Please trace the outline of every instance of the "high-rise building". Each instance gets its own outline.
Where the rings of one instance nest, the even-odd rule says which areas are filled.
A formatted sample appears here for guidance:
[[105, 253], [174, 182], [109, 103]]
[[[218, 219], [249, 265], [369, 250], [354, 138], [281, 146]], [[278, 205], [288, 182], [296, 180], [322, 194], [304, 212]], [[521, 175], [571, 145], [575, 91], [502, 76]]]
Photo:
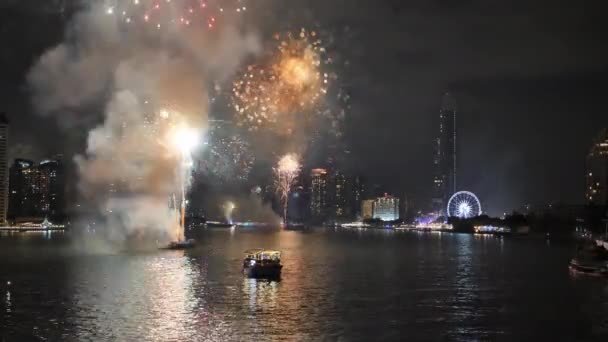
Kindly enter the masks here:
[[338, 171], [333, 174], [331, 185], [332, 189], [331, 193], [332, 203], [331, 203], [333, 211], [331, 214], [336, 218], [345, 218], [351, 216], [351, 204], [352, 198], [350, 188], [351, 184], [347, 175], [342, 172]]
[[586, 159], [586, 199], [590, 204], [599, 205], [608, 205], [608, 129], [603, 129], [594, 141]]
[[357, 176], [353, 177], [352, 195], [352, 199], [353, 199], [351, 204], [352, 210], [353, 215], [359, 217], [359, 216], [363, 217], [362, 212], [362, 201], [366, 194], [365, 182], [362, 176]]
[[62, 218], [64, 210], [64, 185], [63, 168], [60, 160], [45, 160], [36, 165], [32, 160], [16, 159], [10, 170], [10, 199], [9, 204], [8, 217], [13, 220], [33, 220], [46, 218], [58, 219]]
[[9, 124], [5, 114], [0, 112], [0, 223], [4, 223], [7, 218], [8, 205], [9, 183], [8, 156], [8, 142]]
[[328, 173], [326, 169], [321, 169], [319, 168], [311, 171], [310, 203], [310, 208], [311, 216], [316, 219], [323, 218], [327, 215], [328, 197]]
[[443, 95], [439, 124], [439, 132], [435, 142], [435, 155], [433, 160], [435, 169], [433, 180], [433, 196], [432, 200], [433, 210], [437, 212], [444, 212], [448, 201], [451, 195], [457, 191], [457, 121], [457, 112], [455, 102], [449, 92]]
[[393, 221], [399, 219], [399, 199], [395, 197], [385, 194], [385, 196], [375, 199], [373, 205], [373, 219], [379, 219], [383, 221]]

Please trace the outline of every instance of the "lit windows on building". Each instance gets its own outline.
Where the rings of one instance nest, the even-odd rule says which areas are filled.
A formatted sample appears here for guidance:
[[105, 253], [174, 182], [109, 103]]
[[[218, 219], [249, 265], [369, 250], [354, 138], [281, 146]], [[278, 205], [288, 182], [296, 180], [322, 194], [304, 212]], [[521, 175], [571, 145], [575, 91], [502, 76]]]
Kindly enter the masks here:
[[457, 140], [457, 127], [456, 123], [457, 113], [455, 101], [449, 93], [445, 93], [443, 97], [439, 118], [439, 129], [437, 137], [435, 140], [435, 154], [433, 160], [435, 167], [433, 180], [432, 197], [433, 210], [437, 213], [443, 212], [449, 198], [456, 192], [457, 186], [457, 163], [458, 159]]
[[371, 200], [365, 200], [361, 201], [361, 215], [362, 219], [372, 219], [373, 217], [374, 199], [369, 199]]
[[590, 204], [599, 205], [608, 205], [608, 129], [603, 129], [594, 141], [586, 159], [586, 198]]
[[328, 175], [327, 170], [318, 168], [311, 171], [311, 190], [310, 209], [312, 217], [319, 218], [324, 216], [327, 214], [326, 211], [328, 199], [328, 193], [327, 195], [328, 186]]
[[9, 201], [9, 179], [8, 156], [8, 145], [9, 123], [4, 113], [0, 113], [0, 223], [4, 223], [6, 221]]
[[26, 219], [36, 219], [48, 217], [59, 217], [63, 212], [64, 184], [62, 174], [62, 168], [60, 162], [53, 160], [45, 160], [37, 165], [32, 161], [21, 159], [16, 159], [10, 170], [10, 190], [9, 211], [8, 215], [11, 219], [16, 220], [21, 218]]
[[386, 195], [384, 197], [380, 197], [374, 200], [373, 207], [373, 219], [379, 219], [383, 221], [393, 221], [399, 219], [399, 199], [395, 197], [384, 194]]
[[334, 217], [339, 218], [344, 217], [350, 215], [350, 208], [349, 203], [351, 199], [349, 191], [349, 184], [347, 176], [343, 173], [339, 172], [335, 172], [333, 179], [333, 199]]

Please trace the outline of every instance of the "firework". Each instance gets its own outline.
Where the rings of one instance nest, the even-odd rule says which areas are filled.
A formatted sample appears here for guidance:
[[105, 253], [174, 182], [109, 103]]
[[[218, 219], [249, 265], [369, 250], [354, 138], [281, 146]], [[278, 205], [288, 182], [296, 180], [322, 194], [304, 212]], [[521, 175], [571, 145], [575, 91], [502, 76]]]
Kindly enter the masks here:
[[[180, 113], [163, 108], [156, 112], [151, 112], [145, 116], [144, 124], [138, 127], [124, 127], [132, 136], [134, 130], [140, 130], [141, 134], [134, 135], [135, 140], [144, 138], [148, 141], [133, 141], [132, 145], [142, 148], [141, 144], [150, 144], [155, 145], [161, 159], [169, 161], [175, 167], [171, 167], [175, 173], [175, 191], [171, 196], [174, 210], [176, 210], [178, 221], [174, 230], [175, 238], [178, 242], [184, 240], [184, 227], [186, 203], [186, 193], [189, 185], [193, 163], [192, 153], [199, 144], [201, 134], [199, 129], [189, 125], [185, 116]], [[143, 149], [138, 153], [144, 153]]]
[[275, 184], [276, 190], [279, 195], [283, 209], [283, 218], [285, 224], [287, 221], [287, 209], [289, 196], [292, 187], [296, 179], [300, 172], [301, 167], [298, 155], [290, 153], [283, 156], [279, 161], [277, 165], [274, 169], [275, 177], [276, 177]]
[[254, 164], [255, 158], [250, 143], [246, 140], [236, 131], [231, 128], [229, 123], [222, 121], [220, 125], [218, 120], [214, 120], [210, 123], [209, 140], [205, 150], [200, 159], [199, 168], [205, 175], [212, 176], [220, 181], [231, 182], [236, 180], [243, 181], [247, 180]]
[[235, 203], [231, 201], [227, 201], [223, 206], [225, 218], [228, 223], [232, 224], [232, 214], [236, 207]]
[[185, 239], [184, 233], [185, 221], [186, 197], [186, 188], [189, 182], [189, 178], [193, 164], [192, 161], [192, 151], [197, 146], [199, 137], [198, 131], [190, 127], [183, 125], [175, 126], [170, 130], [169, 137], [171, 144], [177, 151], [180, 156], [177, 168], [181, 193], [180, 194], [181, 198], [180, 211], [178, 216], [180, 220], [177, 231], [177, 241], [184, 241]]
[[229, 13], [243, 13], [247, 11], [246, 0], [105, 0], [104, 14], [114, 16], [125, 24], [130, 25], [135, 25], [140, 24], [155, 29], [176, 28], [185, 27], [193, 25], [202, 26], [212, 29], [218, 24], [222, 15]]
[[308, 31], [303, 29], [298, 33], [278, 34], [274, 36], [274, 47], [270, 56], [266, 57], [264, 62], [247, 66], [245, 73], [233, 82], [232, 102], [240, 125], [246, 126], [251, 130], [256, 130], [262, 127], [291, 120], [296, 115], [307, 115], [307, 113], [319, 113], [332, 78], [329, 73], [323, 70], [331, 63], [331, 59], [327, 57], [325, 47], [315, 31]]

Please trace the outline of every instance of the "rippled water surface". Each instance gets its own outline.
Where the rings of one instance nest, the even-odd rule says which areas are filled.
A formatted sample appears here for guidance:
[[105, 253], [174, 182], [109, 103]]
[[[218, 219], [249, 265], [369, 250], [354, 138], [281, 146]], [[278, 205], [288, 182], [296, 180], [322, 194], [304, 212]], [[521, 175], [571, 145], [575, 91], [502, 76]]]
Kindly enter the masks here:
[[[608, 280], [574, 277], [568, 273], [567, 263], [574, 249], [570, 244], [452, 234], [429, 234], [383, 231], [358, 231], [319, 229], [306, 232], [270, 230], [217, 230], [201, 232], [198, 248], [188, 251], [155, 251], [143, 253], [85, 253], [70, 247], [69, 237], [22, 234], [0, 237], [0, 336], [2, 341], [48, 340], [89, 341], [280, 341], [471, 340], [521, 341], [525, 340], [608, 341]], [[284, 271], [280, 283], [243, 278], [241, 273], [242, 251], [256, 246], [283, 250]]]

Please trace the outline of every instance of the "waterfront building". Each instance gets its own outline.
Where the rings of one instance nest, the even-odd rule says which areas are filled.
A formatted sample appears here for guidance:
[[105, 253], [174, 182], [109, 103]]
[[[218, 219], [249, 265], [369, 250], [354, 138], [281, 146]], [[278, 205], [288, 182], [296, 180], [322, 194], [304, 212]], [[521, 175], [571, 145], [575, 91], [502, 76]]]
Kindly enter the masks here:
[[374, 208], [374, 201], [376, 200], [370, 199], [366, 200], [361, 201], [361, 218], [365, 220], [366, 219], [372, 219], [374, 216], [373, 210]]
[[385, 196], [376, 198], [373, 203], [373, 219], [379, 219], [383, 221], [393, 221], [399, 219], [399, 199], [395, 197], [385, 194]]
[[332, 215], [336, 218], [346, 218], [351, 216], [351, 208], [350, 203], [352, 199], [351, 193], [350, 189], [351, 183], [348, 178], [344, 173], [338, 171], [333, 174], [331, 187], [332, 207]]
[[586, 173], [585, 177], [586, 181], [586, 199], [589, 204], [606, 206], [608, 203], [608, 129], [602, 129], [600, 133], [594, 141], [590, 149], [586, 159]]
[[36, 165], [32, 160], [16, 159], [10, 169], [10, 195], [8, 217], [12, 220], [18, 221], [23, 220], [37, 220], [47, 218], [62, 218], [64, 207], [64, 181], [62, 164], [60, 160], [45, 160]]
[[361, 204], [364, 197], [365, 199], [366, 191], [365, 182], [362, 176], [354, 176], [352, 183], [353, 183], [352, 188], [352, 199], [351, 203], [352, 211], [353, 216], [362, 217], [362, 208]]
[[327, 215], [328, 195], [328, 173], [326, 169], [318, 168], [316, 169], [312, 169], [311, 174], [310, 201], [310, 212], [313, 219], [323, 218]]
[[7, 119], [5, 113], [0, 113], [0, 223], [4, 223], [7, 218], [8, 205], [9, 183], [8, 156], [8, 142], [9, 124]]
[[435, 154], [433, 159], [434, 169], [432, 196], [432, 202], [433, 210], [438, 213], [444, 213], [448, 201], [452, 194], [456, 193], [457, 185], [457, 163], [458, 159], [457, 142], [457, 111], [455, 102], [450, 93], [446, 93], [443, 97], [439, 118], [439, 131], [435, 141]]

